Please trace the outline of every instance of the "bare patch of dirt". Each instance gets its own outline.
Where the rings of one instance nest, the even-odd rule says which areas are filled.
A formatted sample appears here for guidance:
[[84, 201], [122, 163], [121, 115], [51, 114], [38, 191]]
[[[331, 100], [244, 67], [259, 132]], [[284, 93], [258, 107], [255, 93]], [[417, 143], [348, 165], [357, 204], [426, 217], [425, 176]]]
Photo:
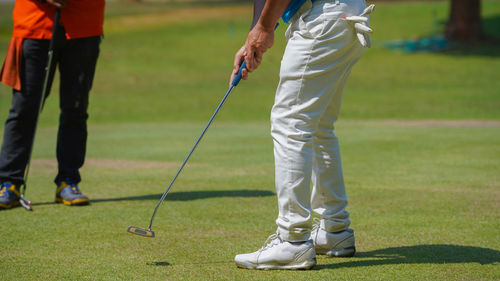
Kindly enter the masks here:
[[[105, 159], [89, 158], [85, 160], [85, 167], [90, 168], [96, 167], [99, 168], [127, 169], [139, 169], [166, 168], [176, 167], [180, 164], [173, 162], [145, 161], [132, 160], [110, 159]], [[52, 170], [57, 168], [57, 161], [54, 159], [34, 159], [32, 162], [33, 165], [40, 166]]]

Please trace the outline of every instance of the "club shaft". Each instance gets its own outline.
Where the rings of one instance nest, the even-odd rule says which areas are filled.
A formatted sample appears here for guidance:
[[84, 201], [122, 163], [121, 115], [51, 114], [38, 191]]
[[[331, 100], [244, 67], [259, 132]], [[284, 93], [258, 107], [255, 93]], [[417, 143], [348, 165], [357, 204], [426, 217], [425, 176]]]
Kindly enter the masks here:
[[25, 170], [21, 194], [24, 196], [28, 179], [31, 161], [36, 132], [38, 120], [43, 107], [44, 100], [47, 95], [47, 93], [49, 86], [50, 73], [52, 68], [55, 38], [56, 33], [59, 20], [60, 19], [61, 9], [57, 7], [56, 11], [53, 25], [52, 34], [49, 44], [49, 48], [48, 52], [47, 63], [45, 70], [43, 85], [41, 96], [37, 114], [35, 122], [35, 126], [30, 149], [27, 162], [26, 168]]
[[170, 189], [180, 173], [192, 154], [201, 140], [218, 113], [226, 101], [233, 89], [234, 89], [235, 85], [231, 85], [231, 86], [226, 93], [219, 104], [212, 116], [205, 127], [192, 148], [183, 162], [175, 175], [160, 199], [157, 204], [152, 215], [148, 230], [151, 230], [154, 218], [159, 207], [164, 200]]

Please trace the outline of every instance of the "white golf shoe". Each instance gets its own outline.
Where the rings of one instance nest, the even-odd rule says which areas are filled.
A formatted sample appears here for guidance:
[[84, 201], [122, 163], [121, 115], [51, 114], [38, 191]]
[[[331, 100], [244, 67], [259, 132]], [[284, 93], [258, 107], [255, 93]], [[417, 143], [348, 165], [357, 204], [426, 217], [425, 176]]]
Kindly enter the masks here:
[[309, 269], [316, 265], [316, 255], [313, 243], [311, 240], [303, 242], [293, 242], [283, 241], [278, 234], [272, 234], [266, 241], [266, 245], [257, 251], [252, 253], [235, 255], [235, 261], [236, 265], [241, 268], [254, 269]]
[[320, 223], [318, 219], [315, 219], [315, 223], [312, 230], [311, 235], [315, 248], [317, 254], [322, 254], [327, 255], [331, 257], [350, 257], [354, 256], [356, 250], [355, 247], [354, 231], [351, 229], [347, 229], [341, 232], [332, 233], [326, 231], [320, 227]]

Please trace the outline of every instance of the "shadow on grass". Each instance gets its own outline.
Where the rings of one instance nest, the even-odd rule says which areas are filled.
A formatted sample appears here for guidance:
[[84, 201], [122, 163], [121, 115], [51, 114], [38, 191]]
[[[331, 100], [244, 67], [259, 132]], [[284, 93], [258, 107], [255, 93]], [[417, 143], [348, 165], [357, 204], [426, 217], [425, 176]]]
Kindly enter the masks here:
[[[194, 200], [211, 198], [228, 197], [257, 197], [272, 196], [276, 195], [273, 192], [264, 190], [218, 190], [214, 191], [200, 191], [178, 192], [173, 192], [168, 194], [165, 200], [168, 201], [189, 201]], [[151, 194], [149, 195], [135, 196], [112, 198], [95, 199], [91, 199], [91, 204], [106, 202], [131, 201], [149, 200], [153, 200], [155, 201], [161, 198], [162, 194]], [[38, 203], [34, 203], [31, 205], [35, 206], [56, 204], [58, 203], [52, 202], [40, 202]]]
[[227, 260], [225, 261], [207, 261], [203, 262], [183, 263], [176, 263], [172, 264], [168, 262], [164, 261], [148, 262], [147, 261], [146, 265], [151, 266], [176, 266], [195, 265], [203, 265], [222, 264], [227, 264], [234, 263], [234, 260]]
[[500, 262], [500, 251], [487, 248], [468, 246], [437, 244], [432, 244], [428, 245], [422, 245], [398, 247], [389, 248], [366, 252], [357, 252], [355, 258], [356, 260], [344, 262], [318, 265], [314, 267], [315, 270], [351, 267], [374, 266], [398, 264], [434, 264], [457, 263], [467, 263], [492, 264]]
[[146, 263], [146, 265], [153, 266], [168, 266], [172, 265], [168, 262], [160, 262], [156, 261], [158, 262], [150, 262]]
[[[435, 264], [458, 263], [478, 263], [482, 265], [500, 263], [500, 251], [487, 248], [468, 246], [437, 244], [430, 245], [421, 245], [389, 248], [366, 252], [358, 252], [354, 258], [336, 259], [325, 259], [336, 263], [328, 264], [318, 264], [311, 270], [338, 269], [336, 268], [355, 267], [374, 266], [404, 264]], [[147, 265], [152, 266], [166, 266], [185, 265], [187, 263], [179, 264], [172, 264], [168, 262], [160, 261], [155, 262], [148, 262]], [[192, 263], [187, 264], [196, 265], [225, 263], [234, 263], [233, 259], [226, 261], [208, 261]], [[345, 262], [338, 262], [342, 260], [352, 260]]]

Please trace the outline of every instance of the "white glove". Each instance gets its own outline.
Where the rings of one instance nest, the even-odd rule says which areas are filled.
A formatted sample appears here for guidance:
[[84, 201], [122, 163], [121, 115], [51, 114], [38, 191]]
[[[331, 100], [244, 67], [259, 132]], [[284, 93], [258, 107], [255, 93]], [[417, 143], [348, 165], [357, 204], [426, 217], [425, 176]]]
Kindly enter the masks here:
[[369, 38], [369, 34], [373, 33], [373, 30], [367, 25], [369, 20], [367, 16], [371, 13], [372, 13], [376, 5], [372, 4], [366, 8], [359, 16], [353, 16], [345, 17], [344, 19], [348, 22], [353, 25], [356, 31], [356, 34], [362, 46], [367, 47], [371, 47], [371, 43]]

